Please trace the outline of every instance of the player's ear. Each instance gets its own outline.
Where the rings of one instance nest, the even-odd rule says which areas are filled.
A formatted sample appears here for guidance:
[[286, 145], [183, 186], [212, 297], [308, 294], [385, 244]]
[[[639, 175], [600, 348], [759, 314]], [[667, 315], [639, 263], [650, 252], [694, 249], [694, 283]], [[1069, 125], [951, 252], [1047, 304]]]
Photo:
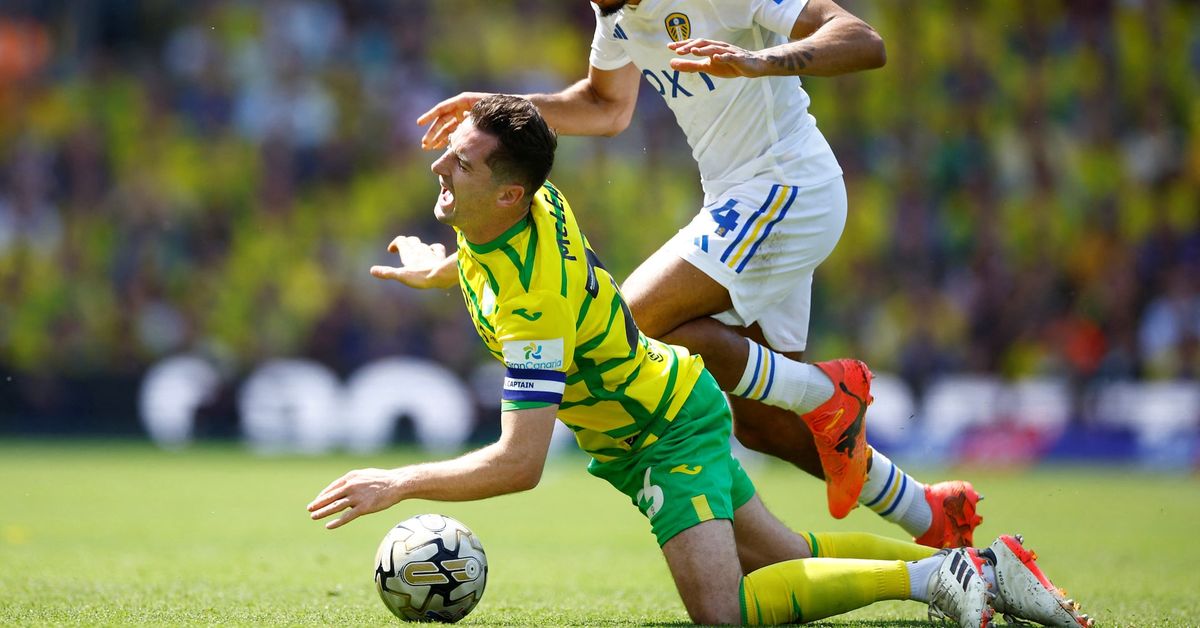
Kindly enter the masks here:
[[498, 192], [497, 204], [504, 207], [516, 207], [522, 205], [525, 194], [525, 190], [523, 186], [518, 184], [503, 185]]

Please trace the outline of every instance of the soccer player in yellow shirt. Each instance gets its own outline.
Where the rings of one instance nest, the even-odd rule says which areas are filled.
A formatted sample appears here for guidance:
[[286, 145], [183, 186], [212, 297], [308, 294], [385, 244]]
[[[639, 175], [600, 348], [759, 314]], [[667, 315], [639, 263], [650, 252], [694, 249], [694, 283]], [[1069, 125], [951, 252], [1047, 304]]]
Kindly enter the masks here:
[[547, 181], [557, 139], [530, 101], [513, 96], [489, 96], [478, 101], [450, 138], [447, 150], [431, 167], [442, 185], [434, 215], [457, 232], [457, 255], [411, 238], [396, 238], [390, 248], [401, 255], [402, 267], [372, 267], [372, 275], [418, 287], [460, 287], [477, 332], [492, 354], [507, 365], [499, 441], [455, 459], [396, 468], [352, 470], [326, 487], [307, 507], [314, 520], [342, 513], [326, 525], [332, 529], [410, 498], [455, 501], [478, 499], [535, 488], [542, 474], [556, 416], [574, 431], [578, 444], [594, 458], [587, 469], [625, 494], [648, 519], [691, 619], [702, 624], [768, 624], [813, 621], [886, 599], [917, 600], [964, 626], [986, 626], [997, 609], [1025, 619], [1087, 621], [1059, 596], [1017, 537], [1003, 536], [987, 549], [959, 548], [939, 552], [921, 545], [860, 533], [799, 534], [787, 528], [765, 508], [748, 476], [730, 452], [731, 415], [724, 397], [699, 356], [640, 334], [614, 281], [581, 233], [565, 196]]
[[[975, 511], [979, 495], [968, 481], [923, 484], [866, 443], [865, 413], [871, 401], [869, 368], [857, 359], [805, 363], [814, 271], [833, 250], [847, 221], [847, 197], [841, 168], [812, 115], [800, 76], [831, 76], [881, 67], [886, 57], [882, 38], [867, 24], [830, 0], [592, 0], [596, 21], [587, 76], [559, 92], [528, 95], [554, 130], [565, 135], [615, 135], [629, 126], [642, 84], [661, 95], [687, 138], [699, 171], [705, 199], [694, 218], [630, 275], [622, 287], [637, 324], [650, 335], [704, 356], [715, 379], [730, 396], [737, 438], [749, 448], [781, 458], [826, 481], [829, 513], [841, 519], [860, 503], [931, 547], [970, 546], [981, 519]], [[441, 102], [417, 120], [429, 126], [422, 145], [437, 149], [482, 93], [466, 92]]]

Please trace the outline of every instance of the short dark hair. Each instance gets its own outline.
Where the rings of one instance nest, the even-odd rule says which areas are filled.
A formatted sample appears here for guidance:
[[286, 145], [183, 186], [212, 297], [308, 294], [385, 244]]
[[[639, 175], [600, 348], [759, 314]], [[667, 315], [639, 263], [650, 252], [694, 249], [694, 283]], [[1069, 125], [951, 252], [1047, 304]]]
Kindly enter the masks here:
[[487, 96], [475, 103], [469, 112], [475, 127], [497, 138], [498, 144], [486, 161], [492, 172], [493, 181], [513, 181], [522, 185], [530, 199], [546, 181], [552, 168], [557, 144], [556, 135], [549, 127], [536, 108], [529, 100], [515, 96], [497, 94]]

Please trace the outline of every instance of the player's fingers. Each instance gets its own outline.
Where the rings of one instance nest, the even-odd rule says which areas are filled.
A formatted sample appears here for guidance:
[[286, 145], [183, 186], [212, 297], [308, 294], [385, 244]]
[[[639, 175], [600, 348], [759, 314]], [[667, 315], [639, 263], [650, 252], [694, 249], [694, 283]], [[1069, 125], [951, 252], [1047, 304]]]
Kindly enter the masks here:
[[318, 493], [318, 497], [324, 496], [326, 494], [345, 485], [347, 481], [347, 475], [343, 475], [332, 482], [324, 488]]
[[423, 148], [438, 148], [446, 145], [450, 134], [458, 127], [464, 116], [456, 114], [449, 114], [439, 118], [431, 124], [423, 139]]
[[432, 108], [419, 116], [416, 121], [416, 124], [423, 126], [437, 118], [444, 116], [453, 114], [457, 111], [464, 108], [464, 100], [468, 100], [465, 93], [460, 94], [440, 102]]
[[407, 267], [428, 265], [430, 256], [430, 248], [417, 237], [407, 237], [398, 243], [398, 253], [401, 259], [402, 266]]
[[433, 120], [445, 114], [444, 113], [449, 101], [442, 101], [430, 109], [419, 115], [416, 120], [416, 124], [422, 126], [426, 125]]
[[396, 267], [377, 265], [371, 267], [370, 274], [376, 278], [400, 281], [404, 281], [413, 274], [408, 269], [401, 267]]
[[425, 133], [421, 140], [421, 148], [427, 150], [437, 149], [445, 146], [448, 133], [441, 132], [445, 125], [440, 121], [434, 123]]
[[712, 64], [708, 58], [699, 60], [685, 59], [672, 59], [669, 64], [671, 68], [677, 70], [685, 72], [697, 72], [709, 70]]
[[440, 118], [433, 124], [422, 139], [422, 148], [429, 149], [439, 148], [446, 145], [448, 136], [456, 129], [462, 119], [453, 115]]
[[717, 41], [701, 38], [684, 40], [675, 45], [669, 45], [670, 48], [674, 50], [679, 54], [688, 54], [693, 49], [705, 46], [722, 43]]
[[400, 235], [402, 236], [397, 236], [388, 244], [387, 250], [392, 253], [399, 253], [403, 244], [406, 240], [407, 236]]
[[342, 487], [327, 489], [318, 495], [306, 508], [311, 512], [313, 512], [324, 507], [337, 500], [345, 497], [345, 493]]
[[681, 40], [672, 42], [668, 44], [668, 48], [675, 50], [689, 46], [703, 40], [695, 38], [688, 38]]
[[[690, 54], [698, 56], [711, 56], [729, 52], [729, 48], [725, 46], [708, 44], [708, 45], [695, 46], [687, 49], [685, 54]], [[685, 51], [680, 51], [681, 53]]]
[[352, 507], [344, 512], [340, 517], [327, 523], [325, 527], [330, 530], [338, 528], [348, 523], [358, 517], [359, 513]]
[[394, 238], [389, 247], [389, 252], [397, 253], [402, 255], [410, 249], [412, 237], [400, 235]]
[[311, 512], [311, 519], [318, 520], [352, 507], [348, 498], [341, 498]]

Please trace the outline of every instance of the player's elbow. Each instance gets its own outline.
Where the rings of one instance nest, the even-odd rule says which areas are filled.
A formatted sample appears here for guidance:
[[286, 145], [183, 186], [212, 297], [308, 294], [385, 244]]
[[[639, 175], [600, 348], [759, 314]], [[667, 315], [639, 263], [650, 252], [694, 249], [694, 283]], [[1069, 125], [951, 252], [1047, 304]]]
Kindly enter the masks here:
[[873, 29], [867, 26], [867, 31], [864, 38], [864, 53], [866, 69], [875, 69], [883, 67], [887, 61], [886, 47], [882, 37]]
[[632, 105], [627, 107], [614, 107], [615, 111], [613, 111], [606, 129], [603, 131], [602, 135], [608, 137], [616, 136], [628, 128], [631, 122], [634, 108]]
[[608, 137], [616, 136], [628, 128], [631, 122], [636, 105], [636, 98], [620, 98], [616, 99], [602, 100], [600, 103], [603, 113], [601, 117], [604, 121], [603, 128], [599, 130], [599, 134]]
[[497, 470], [502, 472], [508, 492], [519, 492], [533, 489], [540, 483], [546, 460], [545, 455], [539, 456], [526, 450], [510, 451], [501, 467]]
[[509, 475], [510, 485], [512, 492], [518, 492], [530, 490], [538, 486], [543, 474], [544, 465], [520, 465]]

